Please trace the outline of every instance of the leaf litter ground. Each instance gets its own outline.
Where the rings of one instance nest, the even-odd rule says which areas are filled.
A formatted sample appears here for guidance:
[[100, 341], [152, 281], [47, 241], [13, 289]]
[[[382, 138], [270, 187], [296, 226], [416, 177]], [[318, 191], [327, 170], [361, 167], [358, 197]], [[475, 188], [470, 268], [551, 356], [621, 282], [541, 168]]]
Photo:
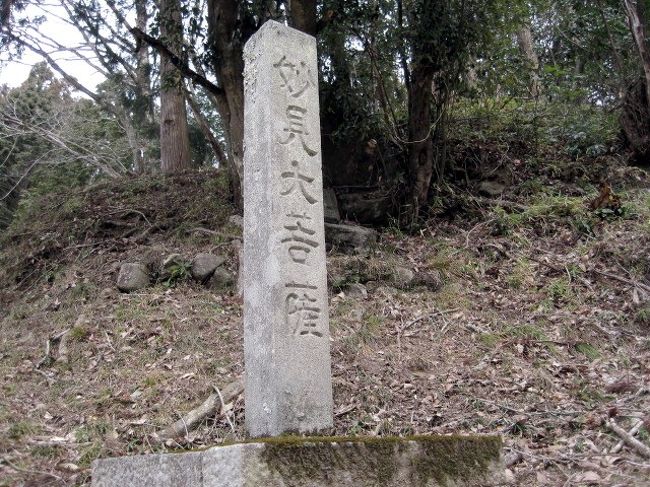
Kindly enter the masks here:
[[[605, 424], [613, 420], [627, 431], [641, 423], [634, 437], [650, 446], [650, 307], [650, 197], [647, 176], [626, 167], [617, 171], [617, 189], [626, 209], [624, 215], [593, 214], [587, 205], [598, 191], [540, 179], [541, 189], [532, 191], [522, 176], [499, 200], [458, 195], [465, 210], [454, 216], [433, 216], [415, 236], [384, 230], [379, 246], [363, 256], [328, 255], [329, 277], [337, 283], [330, 292], [335, 420], [333, 435], [395, 435], [468, 433], [504, 435], [510, 484], [547, 486], [650, 485], [650, 461], [628, 447]], [[177, 441], [156, 444], [152, 435], [204, 401], [214, 391], [241, 377], [243, 370], [241, 302], [233, 289], [218, 292], [183, 280], [170, 287], [160, 284], [140, 293], [120, 294], [114, 284], [119, 263], [133, 259], [152, 260], [174, 252], [190, 257], [201, 250], [226, 254], [230, 272], [236, 272], [237, 249], [231, 239], [239, 230], [226, 221], [231, 211], [212, 182], [213, 174], [187, 174], [170, 179], [137, 180], [121, 185], [106, 185], [73, 195], [51, 195], [33, 208], [23, 209], [28, 217], [4, 236], [2, 264], [6, 271], [0, 294], [0, 485], [89, 485], [91, 460], [99, 457], [185, 449], [244, 438], [242, 396]], [[439, 291], [395, 289], [379, 277], [358, 271], [360, 261], [371, 268], [375, 262], [396, 262], [413, 270], [438, 273], [443, 284]], [[369, 290], [368, 297], [348, 297], [346, 283], [363, 282]], [[46, 358], [46, 342], [67, 329], [64, 340], [53, 340]]]

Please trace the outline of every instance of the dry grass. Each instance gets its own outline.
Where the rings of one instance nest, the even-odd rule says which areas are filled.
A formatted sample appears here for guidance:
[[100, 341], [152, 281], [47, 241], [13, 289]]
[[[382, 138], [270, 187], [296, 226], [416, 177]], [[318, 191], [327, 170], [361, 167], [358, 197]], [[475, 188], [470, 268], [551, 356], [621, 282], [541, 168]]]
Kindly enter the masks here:
[[[602, 270], [648, 285], [650, 274], [650, 201], [647, 189], [629, 189], [624, 200], [631, 210], [627, 217], [601, 221], [583, 213], [573, 200], [570, 213], [554, 214], [551, 206], [534, 218], [511, 219], [505, 234], [489, 225], [435, 221], [417, 237], [385, 233], [383, 243], [360, 271], [379, 279], [385, 262], [397, 262], [415, 269], [435, 269], [441, 273], [445, 285], [437, 293], [419, 289], [407, 292], [380, 285], [363, 301], [332, 293], [330, 301], [336, 422], [332, 434], [395, 435], [438, 433], [495, 433], [503, 435], [509, 450], [521, 452], [521, 460], [509, 468], [515, 485], [587, 485], [590, 477], [596, 485], [647, 485], [650, 465], [625, 447], [617, 454], [607, 453], [618, 441], [602, 423], [610, 415], [626, 429], [650, 410], [648, 300], [639, 289], [591, 271]], [[48, 257], [30, 236], [10, 239], [3, 258], [17, 261], [1, 299], [4, 307], [0, 330], [0, 485], [88, 485], [90, 462], [98, 457], [197, 447], [243, 437], [243, 400], [239, 397], [229, 413], [234, 432], [224, 416], [210, 418], [178, 444], [154, 445], [149, 436], [202, 402], [215, 386], [225, 385], [243, 373], [241, 302], [232, 292], [216, 293], [187, 281], [170, 288], [160, 285], [137, 294], [123, 295], [114, 290], [117, 263], [153, 252], [191, 254], [216, 248], [229, 256], [228, 267], [235, 269], [235, 250], [207, 236], [191, 237], [177, 227], [191, 224], [220, 230], [226, 219], [184, 208], [183, 222], [173, 216], [185, 202], [155, 203], [149, 187], [143, 201], [114, 195], [109, 205], [140, 210], [151, 223], [171, 222], [139, 242], [91, 232], [105, 216], [98, 199], [92, 214], [79, 213], [74, 226], [85, 231], [57, 230], [58, 220], [39, 221], [38, 233], [62, 245]], [[65, 360], [35, 369], [44, 354], [46, 338], [67, 329]], [[329, 257], [330, 279], [350, 258], [333, 255]], [[589, 221], [591, 232], [587, 235], [572, 223], [578, 213]], [[136, 213], [121, 217], [130, 225], [145, 229], [146, 222]], [[37, 272], [28, 278], [30, 261], [16, 259], [19, 254], [32, 255]], [[504, 214], [486, 206], [484, 222]], [[638, 437], [648, 443], [650, 432], [642, 429]], [[160, 182], [159, 198], [169, 190]], [[13, 234], [33, 231], [26, 227]]]

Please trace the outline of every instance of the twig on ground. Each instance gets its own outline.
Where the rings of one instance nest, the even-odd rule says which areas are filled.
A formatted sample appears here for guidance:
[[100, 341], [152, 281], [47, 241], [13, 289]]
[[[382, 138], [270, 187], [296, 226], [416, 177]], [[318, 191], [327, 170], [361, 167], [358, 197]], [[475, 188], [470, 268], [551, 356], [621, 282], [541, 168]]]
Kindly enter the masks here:
[[496, 220], [493, 218], [486, 221], [484, 221], [480, 222], [469, 230], [466, 235], [465, 240], [465, 248], [469, 248], [469, 242], [470, 234], [481, 226], [486, 226]]
[[188, 233], [202, 233], [219, 236], [227, 238], [231, 240], [241, 240], [242, 237], [227, 233], [208, 229], [201, 227], [198, 227], [187, 230]]
[[[220, 390], [217, 386], [213, 386], [214, 390], [218, 394], [220, 402], [221, 402], [221, 408], [219, 409], [223, 410], [225, 406], [226, 402], [225, 402]], [[229, 413], [225, 410], [224, 415], [233, 433], [235, 432], [235, 428], [230, 418], [230, 417]]]
[[530, 411], [515, 409], [488, 399], [477, 397], [476, 399], [479, 401], [496, 406], [506, 411], [522, 415], [537, 416], [551, 415], [568, 416], [575, 416], [585, 414], [585, 411], [551, 411], [547, 410], [539, 411]]
[[635, 280], [630, 279], [614, 274], [604, 271], [597, 269], [588, 269], [588, 271], [602, 276], [610, 278], [629, 285], [640, 288], [647, 292], [650, 292], [650, 286], [644, 284]]
[[492, 199], [484, 197], [470, 195], [469, 198], [477, 203], [482, 203], [487, 204], [491, 206], [498, 206], [515, 209], [520, 211], [524, 211], [528, 209], [528, 206], [515, 202], [507, 200], [499, 199]]
[[35, 369], [40, 369], [44, 365], [50, 365], [56, 361], [56, 357], [54, 357], [53, 351], [53, 347], [59, 345], [63, 338], [71, 329], [69, 328], [53, 336], [48, 338], [46, 342], [46, 348], [44, 357], [35, 365]]
[[[641, 420], [639, 420], [628, 433], [629, 437], [634, 437], [638, 432], [643, 425], [645, 421]], [[611, 454], [615, 454], [619, 452], [623, 447], [625, 442], [622, 439], [620, 442], [613, 447], [610, 451]]]
[[[586, 269], [586, 272], [588, 272], [610, 278], [618, 281], [632, 286], [637, 287], [647, 292], [650, 292], [650, 286], [647, 285], [638, 281], [605, 271], [598, 269], [593, 268], [591, 269]], [[562, 272], [559, 268], [543, 261], [537, 259], [533, 257], [528, 257], [529, 259], [539, 263], [559, 272]], [[549, 254], [550, 252], [546, 251], [543, 249], [536, 248], [535, 250]], [[587, 280], [581, 279], [584, 284]], [[623, 269], [623, 270], [629, 274], [629, 271]]]
[[7, 464], [11, 468], [19, 472], [29, 474], [33, 474], [49, 476], [58, 480], [64, 480], [60, 476], [44, 471], [24, 469], [17, 466], [10, 461], [6, 458], [2, 458], [1, 461]]
[[629, 433], [617, 425], [613, 420], [609, 420], [606, 424], [610, 430], [617, 434], [621, 439], [637, 453], [644, 458], [650, 459], [650, 447], [647, 446], [631, 436]]
[[[216, 413], [229, 402], [233, 400], [243, 392], [243, 383], [240, 379], [224, 387], [223, 393], [215, 388], [216, 392], [212, 394], [199, 406], [182, 417], [170, 426], [159, 432], [154, 434], [154, 440], [161, 441], [177, 438], [187, 434], [199, 425], [199, 423], [206, 418]], [[234, 428], [228, 417], [227, 418], [232, 428]]]
[[121, 213], [128, 215], [130, 213], [134, 213], [140, 215], [145, 220], [147, 224], [151, 226], [152, 225], [151, 223], [143, 212], [134, 209], [128, 208], [117, 208], [112, 212], [108, 214], [112, 214]]
[[356, 405], [353, 404], [346, 407], [340, 409], [333, 415], [336, 417], [340, 417], [356, 409]]

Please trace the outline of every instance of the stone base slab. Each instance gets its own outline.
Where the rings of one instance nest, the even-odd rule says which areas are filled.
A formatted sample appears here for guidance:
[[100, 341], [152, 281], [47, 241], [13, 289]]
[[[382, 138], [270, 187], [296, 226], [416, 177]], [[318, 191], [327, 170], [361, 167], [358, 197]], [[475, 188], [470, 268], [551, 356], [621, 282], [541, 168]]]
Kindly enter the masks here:
[[323, 486], [386, 487], [492, 487], [505, 485], [501, 438], [493, 436], [419, 436], [406, 438], [385, 437], [357, 438], [311, 438], [282, 437], [210, 448], [202, 451], [100, 459], [93, 462], [92, 487], [317, 487]]

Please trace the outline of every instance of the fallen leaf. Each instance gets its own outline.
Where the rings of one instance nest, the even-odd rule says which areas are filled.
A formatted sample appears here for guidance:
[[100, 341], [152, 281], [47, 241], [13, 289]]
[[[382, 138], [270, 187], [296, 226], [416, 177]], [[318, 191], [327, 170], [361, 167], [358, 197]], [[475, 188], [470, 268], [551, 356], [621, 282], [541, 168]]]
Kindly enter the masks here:
[[601, 483], [602, 479], [598, 473], [593, 471], [589, 471], [578, 475], [575, 479], [576, 482], [585, 482], [589, 484], [596, 484]]

